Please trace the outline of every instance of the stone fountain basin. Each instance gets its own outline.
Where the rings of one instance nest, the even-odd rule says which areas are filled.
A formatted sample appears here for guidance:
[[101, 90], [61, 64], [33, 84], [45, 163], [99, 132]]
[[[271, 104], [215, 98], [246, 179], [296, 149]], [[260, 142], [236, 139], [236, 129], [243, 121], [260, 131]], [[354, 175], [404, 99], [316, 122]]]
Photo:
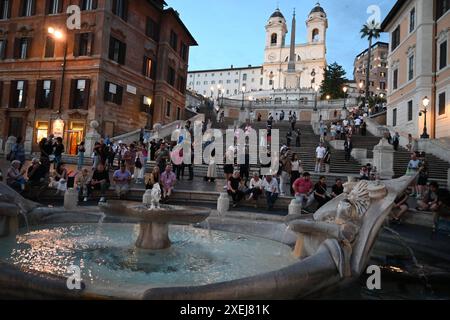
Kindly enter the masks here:
[[151, 209], [144, 205], [133, 202], [114, 200], [109, 200], [107, 203], [99, 205], [100, 210], [107, 216], [124, 218], [128, 221], [150, 223], [171, 224], [186, 225], [200, 223], [209, 217], [211, 210], [206, 208], [196, 207], [183, 207], [179, 206], [163, 205], [159, 208]]

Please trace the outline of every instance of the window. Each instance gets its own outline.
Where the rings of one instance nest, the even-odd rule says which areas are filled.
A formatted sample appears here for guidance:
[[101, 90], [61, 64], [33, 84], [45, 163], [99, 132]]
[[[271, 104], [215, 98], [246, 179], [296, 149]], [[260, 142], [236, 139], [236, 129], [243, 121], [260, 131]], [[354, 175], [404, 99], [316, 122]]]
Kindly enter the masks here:
[[81, 3], [81, 10], [84, 11], [94, 10], [97, 9], [97, 0], [82, 0]]
[[393, 109], [393, 115], [392, 113], [393, 118], [392, 119], [392, 123], [393, 127], [397, 126], [397, 109], [395, 109], [397, 108]]
[[411, 55], [408, 59], [408, 81], [411, 81], [414, 77], [414, 55]]
[[239, 80], [237, 79], [236, 78], [234, 82], [236, 83], [239, 83]]
[[399, 46], [400, 42], [400, 25], [393, 31], [392, 36], [391, 43], [392, 43], [391, 47], [391, 51], [393, 51]]
[[157, 23], [151, 18], [149, 17], [147, 17], [146, 26], [146, 35], [156, 41], [160, 40], [159, 39], [159, 27]]
[[2, 60], [6, 59], [7, 40], [5, 39], [0, 39], [0, 60]]
[[181, 120], [181, 108], [177, 108], [177, 120]]
[[142, 97], [141, 112], [151, 113], [153, 111], [150, 109], [152, 106], [152, 100], [151, 98], [147, 96], [144, 96]]
[[386, 83], [384, 82], [380, 82], [380, 90], [386, 90]]
[[27, 90], [28, 82], [24, 80], [21, 80], [17, 81], [11, 81], [11, 85], [10, 100], [9, 107], [12, 108], [25, 108], [26, 104], [27, 96]]
[[410, 33], [414, 31], [415, 27], [415, 25], [416, 11], [414, 7], [410, 12], [409, 29], [409, 31]]
[[166, 117], [170, 117], [171, 115], [171, 102], [169, 101], [167, 101], [166, 107], [166, 111], [165, 115]]
[[186, 85], [186, 79], [184, 77], [180, 76], [178, 78], [178, 89], [177, 87], [178, 91], [179, 91], [183, 94], [185, 93]]
[[314, 29], [312, 32], [312, 42], [319, 42], [320, 40], [319, 30], [318, 29]]
[[128, 11], [128, 0], [113, 0], [112, 3], [112, 12], [116, 15], [123, 19], [123, 20], [127, 21]]
[[143, 68], [143, 75], [148, 78], [155, 80], [156, 78], [156, 65], [152, 59], [148, 57], [144, 57]]
[[271, 36], [271, 46], [276, 46], [277, 44], [277, 34], [275, 33], [274, 32]]
[[56, 14], [58, 14], [62, 12], [62, 4], [63, 0], [47, 0], [46, 3], [46, 7], [45, 11], [47, 15]]
[[439, 48], [439, 68], [440, 70], [446, 67], [447, 65], [447, 41], [445, 41], [441, 43]]
[[186, 44], [182, 43], [181, 44], [181, 49], [180, 54], [181, 58], [185, 61], [187, 61], [188, 57], [188, 46]]
[[74, 55], [75, 57], [82, 56], [88, 56], [92, 55], [93, 51], [94, 34], [92, 33], [77, 33], [76, 35], [75, 33], [74, 50]]
[[109, 55], [109, 59], [110, 59], [118, 63], [123, 65], [125, 64], [126, 50], [126, 44], [115, 38], [111, 36], [110, 38]]
[[172, 30], [171, 29], [170, 38], [170, 46], [176, 51], [177, 51], [178, 37], [176, 33]]
[[440, 94], [439, 93], [438, 100], [438, 116], [445, 115], [446, 111], [446, 93], [444, 92]]
[[450, 0], [437, 0], [436, 3], [436, 19], [438, 19], [444, 15], [450, 8]]
[[229, 84], [231, 83], [231, 80], [227, 80], [226, 83]]
[[33, 16], [35, 13], [35, 9], [36, 3], [35, 5], [35, 0], [22, 0], [21, 3], [20, 12], [19, 16], [24, 17], [29, 16]]
[[243, 76], [243, 81], [247, 81], [247, 74], [244, 73]]
[[53, 37], [46, 37], [45, 51], [44, 56], [46, 58], [52, 58], [54, 57], [55, 45], [55, 39], [54, 41]]
[[263, 78], [260, 78], [260, 85], [263, 85]]
[[27, 59], [28, 57], [29, 52], [31, 44], [31, 38], [16, 38], [15, 43], [14, 58], [17, 59]]
[[408, 101], [408, 121], [412, 121], [413, 119], [413, 101], [411, 100], [412, 101]]
[[393, 88], [394, 90], [398, 89], [398, 69], [395, 69], [393, 72]]
[[88, 109], [89, 98], [90, 88], [90, 79], [74, 79], [71, 81], [70, 104], [70, 109]]
[[55, 81], [51, 80], [38, 80], [37, 82], [36, 95], [35, 104], [35, 108], [52, 108], [53, 102], [54, 93], [55, 85]]
[[211, 80], [211, 83], [213, 86], [216, 82], [213, 80], [212, 82]]
[[208, 85], [208, 81], [204, 81], [204, 85]]
[[175, 71], [172, 67], [168, 67], [167, 81], [171, 86], [175, 86]]
[[123, 87], [113, 83], [106, 81], [105, 84], [104, 101], [115, 103], [115, 104], [120, 105], [122, 104], [123, 88]]
[[2, 20], [9, 19], [11, 15], [11, 0], [0, 0], [0, 20]]

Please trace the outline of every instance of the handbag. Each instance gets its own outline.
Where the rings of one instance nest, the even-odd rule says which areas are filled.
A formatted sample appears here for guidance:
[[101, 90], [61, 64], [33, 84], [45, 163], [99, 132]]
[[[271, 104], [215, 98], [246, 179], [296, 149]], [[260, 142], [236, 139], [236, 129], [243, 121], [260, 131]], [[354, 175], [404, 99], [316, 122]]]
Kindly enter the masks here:
[[139, 157], [137, 159], [136, 157], [135, 163], [135, 167], [139, 169], [143, 168], [142, 167], [142, 164]]

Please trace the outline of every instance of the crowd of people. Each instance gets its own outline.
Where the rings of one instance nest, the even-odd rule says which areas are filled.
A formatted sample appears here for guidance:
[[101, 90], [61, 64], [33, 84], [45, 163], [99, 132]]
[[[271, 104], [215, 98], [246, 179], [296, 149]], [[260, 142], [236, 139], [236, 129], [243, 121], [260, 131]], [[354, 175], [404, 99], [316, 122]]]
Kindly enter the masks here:
[[[81, 142], [77, 148], [78, 161], [75, 170], [71, 170], [61, 159], [65, 149], [62, 138], [51, 135], [39, 141], [40, 156], [33, 158], [30, 164], [26, 166], [23, 140], [19, 137], [8, 155], [11, 164], [6, 174], [6, 183], [20, 193], [34, 187], [48, 187], [56, 190], [56, 194], [62, 194], [70, 187], [76, 187], [83, 201], [88, 201], [95, 191], [99, 193], [100, 202], [105, 202], [108, 190], [113, 186], [117, 196], [121, 199], [126, 197], [133, 182], [150, 190], [158, 183], [162, 192], [162, 201], [168, 201], [171, 196], [178, 181], [184, 179], [187, 166], [188, 181], [194, 180], [193, 149], [191, 151], [191, 164], [174, 161], [175, 158], [183, 159], [184, 148], [175, 148], [182, 141], [170, 141], [163, 139], [147, 141], [141, 140], [128, 144], [118, 141], [113, 141], [106, 137], [95, 143], [92, 156], [92, 164], [85, 166], [86, 152], [85, 142]], [[230, 147], [225, 154], [223, 168], [225, 179], [225, 187], [233, 202], [233, 207], [237, 207], [242, 200], [253, 201], [255, 207], [261, 197], [265, 197], [268, 210], [272, 210], [280, 196], [292, 195], [306, 210], [315, 203], [317, 208], [324, 206], [327, 202], [343, 193], [343, 181], [338, 178], [330, 189], [327, 183], [327, 178], [323, 175], [314, 183], [309, 172], [305, 172], [298, 154], [292, 151], [291, 146], [295, 135], [295, 146], [300, 147], [300, 130], [296, 128], [297, 116], [294, 111], [286, 115], [282, 112], [274, 115], [270, 114], [267, 121], [267, 139], [264, 143], [269, 147], [271, 143], [271, 131], [275, 121], [288, 121], [291, 125], [284, 144], [277, 155], [266, 154], [272, 163], [260, 166], [259, 172], [251, 172], [250, 164], [249, 145], [242, 146], [245, 154], [243, 163], [238, 162], [238, 147]], [[417, 175], [409, 190], [395, 199], [395, 209], [391, 220], [399, 224], [409, 208], [409, 197], [414, 197], [417, 201], [417, 211], [425, 210], [434, 212], [435, 228], [441, 216], [450, 211], [449, 194], [448, 190], [440, 188], [436, 182], [430, 182], [427, 162], [424, 153], [412, 152], [406, 175]], [[344, 140], [346, 160], [349, 161], [352, 148], [352, 135], [357, 134], [365, 135], [367, 129], [362, 115], [355, 111], [341, 121], [330, 123], [320, 122], [320, 142], [315, 151], [315, 174], [330, 173], [331, 157], [331, 150], [325, 143], [331, 140]], [[206, 164], [208, 168], [204, 180], [209, 183], [214, 182], [218, 177], [217, 166], [219, 162], [214, 151]], [[377, 169], [368, 163], [360, 169], [360, 180], [379, 180]], [[261, 168], [271, 168], [273, 162], [279, 163], [278, 170], [265, 174], [261, 174]], [[155, 165], [147, 177], [145, 167], [149, 159], [154, 161]], [[399, 138], [397, 132], [389, 141], [398, 149]], [[202, 152], [215, 140], [213, 136], [208, 140], [203, 142]], [[202, 123], [202, 133], [211, 127], [211, 122]], [[193, 129], [189, 120], [183, 127], [193, 134]], [[247, 125], [245, 132], [252, 130], [251, 126]]]

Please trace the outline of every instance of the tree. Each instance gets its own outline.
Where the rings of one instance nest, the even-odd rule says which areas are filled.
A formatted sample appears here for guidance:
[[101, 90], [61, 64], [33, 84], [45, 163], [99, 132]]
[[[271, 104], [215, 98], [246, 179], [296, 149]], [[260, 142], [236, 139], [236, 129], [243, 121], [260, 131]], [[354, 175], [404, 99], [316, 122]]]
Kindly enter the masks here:
[[344, 98], [345, 95], [342, 89], [347, 81], [348, 81], [345, 76], [346, 72], [343, 67], [336, 62], [326, 67], [324, 75], [324, 79], [321, 85], [322, 96], [321, 99], [325, 99], [328, 94], [331, 99], [335, 99]]
[[371, 53], [373, 40], [376, 39], [380, 38], [380, 34], [381, 30], [380, 28], [380, 24], [375, 22], [375, 20], [372, 21], [372, 22], [364, 24], [360, 32], [361, 33], [361, 37], [362, 39], [367, 38], [369, 42], [368, 53], [367, 65], [366, 70], [366, 78], [365, 97], [365, 101], [368, 101], [369, 97], [370, 89], [370, 74], [371, 68], [370, 70], [371, 62]]

